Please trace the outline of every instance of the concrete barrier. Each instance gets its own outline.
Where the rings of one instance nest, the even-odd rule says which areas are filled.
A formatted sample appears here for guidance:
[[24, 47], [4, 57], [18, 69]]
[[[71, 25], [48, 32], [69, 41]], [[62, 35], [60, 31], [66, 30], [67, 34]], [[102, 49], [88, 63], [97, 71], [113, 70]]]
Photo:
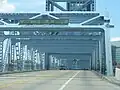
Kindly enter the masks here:
[[93, 71], [93, 73], [94, 73], [98, 76], [103, 80], [105, 80], [109, 82], [110, 83], [120, 86], [120, 81], [116, 80], [114, 76], [106, 76], [100, 73], [101, 72]]
[[9, 74], [21, 73], [34, 72], [45, 71], [43, 70], [36, 70], [32, 71], [33, 70], [29, 71], [14, 71], [4, 72], [0, 72], [0, 75]]
[[115, 78], [118, 80], [120, 80], [120, 68], [116, 68], [115, 73]]

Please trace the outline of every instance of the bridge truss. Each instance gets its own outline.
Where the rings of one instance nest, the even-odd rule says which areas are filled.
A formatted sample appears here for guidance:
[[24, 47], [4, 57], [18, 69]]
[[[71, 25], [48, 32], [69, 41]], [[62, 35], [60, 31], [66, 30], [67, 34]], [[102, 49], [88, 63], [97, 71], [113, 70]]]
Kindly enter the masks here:
[[[1, 17], [0, 24], [0, 68], [1, 72], [10, 71], [23, 71], [49, 69], [53, 69], [57, 68], [61, 65], [63, 64], [67, 64], [68, 68], [77, 68], [75, 69], [80, 68], [78, 69], [88, 68], [91, 70], [95, 70], [100, 72], [103, 74], [112, 75], [112, 68], [111, 51], [111, 47], [109, 41], [110, 37], [109, 36], [109, 26], [110, 20], [104, 18], [106, 17], [95, 11], [95, 0], [46, 0], [46, 13], [0, 13], [0, 19]], [[58, 25], [45, 23], [41, 25], [20, 25], [21, 20], [65, 20], [69, 20], [69, 23], [64, 25], [65, 24]], [[66, 2], [67, 9], [64, 8], [56, 3], [57, 2]], [[73, 62], [76, 58], [78, 63], [75, 65], [79, 67], [74, 67]], [[62, 11], [60, 12], [55, 12], [54, 9], [56, 7]], [[5, 44], [2, 43], [7, 43]]]

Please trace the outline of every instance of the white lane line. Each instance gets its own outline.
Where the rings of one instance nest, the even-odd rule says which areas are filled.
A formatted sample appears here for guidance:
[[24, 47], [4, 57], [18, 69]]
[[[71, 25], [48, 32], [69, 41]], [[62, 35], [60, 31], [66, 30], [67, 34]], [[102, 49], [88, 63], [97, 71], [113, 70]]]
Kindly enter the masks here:
[[74, 76], [75, 78], [79, 73], [81, 71], [78, 71], [78, 72], [74, 74], [70, 79], [69, 77], [69, 80], [64, 83], [58, 90], [63, 90], [68, 84], [73, 78], [74, 80]]

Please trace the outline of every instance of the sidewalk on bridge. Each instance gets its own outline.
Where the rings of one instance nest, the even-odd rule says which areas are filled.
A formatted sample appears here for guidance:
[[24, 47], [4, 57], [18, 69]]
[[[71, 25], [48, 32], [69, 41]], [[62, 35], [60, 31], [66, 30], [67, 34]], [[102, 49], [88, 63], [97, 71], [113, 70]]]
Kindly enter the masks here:
[[118, 80], [113, 76], [107, 76], [103, 75], [98, 72], [95, 72], [96, 76], [97, 75], [104, 80], [105, 80], [113, 84], [119, 85], [120, 87], [120, 80]]
[[119, 85], [120, 87], [120, 80], [118, 80], [113, 76], [103, 76], [103, 80], [104, 79], [113, 84]]

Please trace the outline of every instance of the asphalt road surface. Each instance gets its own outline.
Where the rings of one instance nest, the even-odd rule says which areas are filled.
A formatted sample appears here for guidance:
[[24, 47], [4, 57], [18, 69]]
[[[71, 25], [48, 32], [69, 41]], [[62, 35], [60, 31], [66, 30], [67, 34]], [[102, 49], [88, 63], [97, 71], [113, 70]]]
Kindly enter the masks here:
[[69, 71], [65, 70], [63, 71], [57, 70], [59, 71], [50, 70], [52, 71], [46, 71], [32, 72], [22, 73], [12, 74], [4, 75], [0, 75], [0, 90], [120, 90], [120, 87], [116, 85], [114, 85], [103, 80], [94, 74], [93, 72], [89, 71], [71, 71], [73, 70]]

